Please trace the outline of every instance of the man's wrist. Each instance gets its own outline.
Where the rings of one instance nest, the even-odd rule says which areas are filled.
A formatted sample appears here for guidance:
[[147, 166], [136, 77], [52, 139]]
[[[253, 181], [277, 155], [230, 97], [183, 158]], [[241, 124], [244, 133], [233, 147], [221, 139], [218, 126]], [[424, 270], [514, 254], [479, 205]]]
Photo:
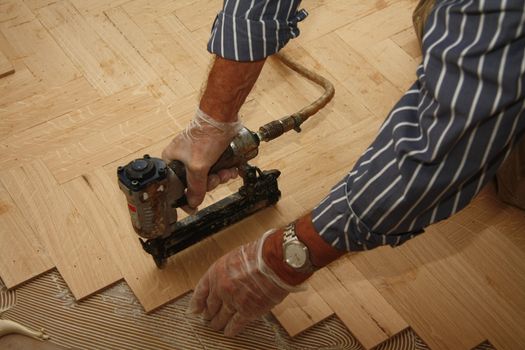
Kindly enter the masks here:
[[264, 60], [255, 62], [239, 62], [217, 57], [209, 74], [206, 87], [200, 102], [200, 109], [207, 114], [211, 116], [216, 120], [222, 122], [233, 122], [237, 121], [239, 111], [249, 93], [256, 81], [261, 71], [264, 64]]
[[[308, 248], [309, 258], [314, 270], [323, 267], [346, 253], [335, 249], [323, 240], [315, 229], [312, 223], [311, 212], [295, 221], [295, 232], [299, 240]], [[290, 266], [285, 262], [283, 246], [283, 229], [279, 229], [267, 237], [263, 245], [262, 257], [267, 265], [285, 282], [291, 285], [297, 285], [307, 280], [314, 272], [302, 272], [295, 269]]]
[[284, 231], [283, 229], [279, 229], [267, 237], [263, 244], [262, 251], [262, 257], [267, 266], [283, 281], [289, 285], [296, 286], [307, 280], [314, 272], [307, 273], [298, 271], [294, 269], [285, 262], [283, 248], [283, 235]]

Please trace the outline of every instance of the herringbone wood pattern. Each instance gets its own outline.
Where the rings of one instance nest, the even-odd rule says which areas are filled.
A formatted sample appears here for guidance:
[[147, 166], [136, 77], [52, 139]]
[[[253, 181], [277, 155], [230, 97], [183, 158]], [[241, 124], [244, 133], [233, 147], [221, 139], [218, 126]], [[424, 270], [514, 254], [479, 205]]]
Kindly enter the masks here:
[[[376, 130], [394, 103], [415, 78], [415, 69], [421, 57], [410, 23], [415, 0], [303, 0], [303, 5], [311, 14], [301, 25], [302, 35], [285, 49], [298, 61], [328, 77], [336, 85], [336, 97], [330, 105], [305, 124], [301, 135], [290, 134], [263, 146], [255, 163], [262, 168], [278, 168], [283, 172], [279, 183], [284, 196], [275, 208], [270, 208], [173, 257], [166, 268], [160, 271], [142, 250], [130, 224], [124, 199], [116, 185], [115, 167], [147, 152], [157, 156], [173, 135], [186, 125], [194, 112], [211, 57], [204, 49], [214, 16], [222, 4], [221, 0], [0, 0], [0, 51], [15, 72], [0, 79], [0, 277], [11, 288], [56, 266], [76, 298], [82, 299], [123, 278], [148, 312], [190, 291], [209, 265], [226, 251], [300, 215], [320, 201], [334, 183], [345, 174], [374, 137]], [[464, 211], [447, 221], [429, 228], [426, 233], [396, 250], [387, 247], [343, 259], [316, 274], [308, 291], [291, 296], [273, 312], [292, 335], [335, 313], [366, 348], [374, 347], [409, 325], [434, 349], [468, 349], [487, 339], [499, 349], [516, 349], [525, 342], [525, 266], [524, 213], [500, 203], [489, 187]], [[320, 94], [319, 89], [270, 59], [242, 111], [245, 124], [251, 128], [299, 109]], [[223, 186], [209, 195], [208, 204], [237, 189], [238, 182]]]

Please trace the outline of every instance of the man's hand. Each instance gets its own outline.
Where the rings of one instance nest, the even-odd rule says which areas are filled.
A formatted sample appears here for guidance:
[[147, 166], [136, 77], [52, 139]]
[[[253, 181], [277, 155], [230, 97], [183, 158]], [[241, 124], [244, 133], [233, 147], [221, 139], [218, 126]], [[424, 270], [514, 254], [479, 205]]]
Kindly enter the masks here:
[[183, 208], [189, 212], [194, 211], [203, 201], [206, 191], [237, 176], [237, 169], [224, 170], [215, 175], [208, 176], [209, 170], [228, 146], [230, 142], [242, 126], [238, 120], [238, 114], [241, 107], [256, 81], [263, 67], [265, 60], [254, 62], [237, 62], [217, 57], [209, 74], [206, 86], [196, 116], [184, 132], [176, 136], [173, 140], [163, 151], [162, 158], [167, 161], [178, 160], [186, 165], [188, 187], [187, 196], [189, 208]]
[[232, 337], [239, 333], [249, 322], [265, 314], [284, 299], [291, 291], [295, 291], [300, 289], [289, 285], [279, 279], [266, 265], [262, 257], [262, 246], [266, 237], [273, 232], [268, 232], [258, 241], [247, 244], [236, 249], [227, 254], [214, 263], [199, 282], [190, 301], [189, 312], [195, 314], [202, 314], [205, 319], [210, 320], [210, 326], [216, 330], [224, 330], [224, 335]]
[[182, 133], [176, 136], [166, 148], [162, 151], [162, 158], [166, 161], [178, 160], [184, 163], [186, 167], [187, 180], [188, 186], [187, 196], [189, 208], [185, 209], [190, 212], [196, 209], [199, 204], [203, 201], [206, 191], [211, 190], [220, 184], [237, 177], [237, 169], [224, 169], [215, 174], [208, 175], [211, 166], [215, 163], [234, 137], [242, 127], [241, 121], [227, 122], [219, 122], [208, 116], [199, 109], [194, 118]]
[[346, 253], [333, 248], [322, 239], [313, 226], [311, 212], [295, 220], [295, 229], [298, 239], [308, 247], [309, 257], [314, 269], [310, 271], [299, 271], [286, 264], [283, 251], [284, 229], [268, 231], [258, 241], [244, 245], [227, 254], [214, 263], [198, 283], [190, 303], [189, 312], [196, 314], [202, 313], [205, 319], [211, 320], [211, 326], [218, 331], [224, 329], [225, 336], [233, 336], [240, 332], [249, 322], [263, 315], [268, 312], [291, 292], [303, 290], [302, 284], [312, 275], [313, 271], [330, 263]]

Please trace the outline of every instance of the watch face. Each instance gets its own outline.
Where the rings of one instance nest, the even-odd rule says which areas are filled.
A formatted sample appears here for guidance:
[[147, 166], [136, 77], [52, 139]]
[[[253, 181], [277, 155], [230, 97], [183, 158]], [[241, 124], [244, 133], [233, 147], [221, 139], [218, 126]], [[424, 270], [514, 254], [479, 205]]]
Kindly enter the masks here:
[[285, 259], [287, 264], [294, 268], [301, 268], [306, 265], [307, 257], [307, 253], [306, 248], [303, 244], [299, 243], [292, 243], [285, 246]]

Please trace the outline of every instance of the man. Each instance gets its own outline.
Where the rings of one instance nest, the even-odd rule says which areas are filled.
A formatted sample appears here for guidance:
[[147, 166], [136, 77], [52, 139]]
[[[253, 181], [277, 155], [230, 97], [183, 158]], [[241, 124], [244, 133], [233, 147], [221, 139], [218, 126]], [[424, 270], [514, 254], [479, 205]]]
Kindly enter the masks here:
[[[267, 232], [260, 240], [240, 247], [218, 260], [198, 283], [189, 310], [211, 320], [211, 326], [229, 336], [237, 334], [250, 321], [267, 312], [289, 293], [297, 290], [314, 272], [349, 251], [361, 251], [387, 244], [395, 247], [422, 232], [424, 227], [448, 217], [467, 205], [496, 171], [525, 130], [525, 5], [523, 0], [486, 1], [462, 0], [444, 0], [431, 4], [424, 0], [419, 8], [429, 12], [422, 36], [423, 63], [417, 68], [417, 80], [394, 107], [379, 131], [377, 137], [349, 172], [316, 208], [285, 228]], [[207, 176], [208, 171], [239, 129], [238, 111], [257, 79], [267, 57], [282, 48], [289, 39], [298, 35], [297, 22], [305, 18], [305, 12], [296, 10], [301, 0], [227, 0], [214, 24], [208, 50], [217, 55], [195, 118], [183, 133], [177, 136], [163, 152], [163, 158], [183, 160], [188, 170], [188, 200], [190, 207], [195, 208], [202, 202], [206, 191], [236, 176], [234, 168]]]

